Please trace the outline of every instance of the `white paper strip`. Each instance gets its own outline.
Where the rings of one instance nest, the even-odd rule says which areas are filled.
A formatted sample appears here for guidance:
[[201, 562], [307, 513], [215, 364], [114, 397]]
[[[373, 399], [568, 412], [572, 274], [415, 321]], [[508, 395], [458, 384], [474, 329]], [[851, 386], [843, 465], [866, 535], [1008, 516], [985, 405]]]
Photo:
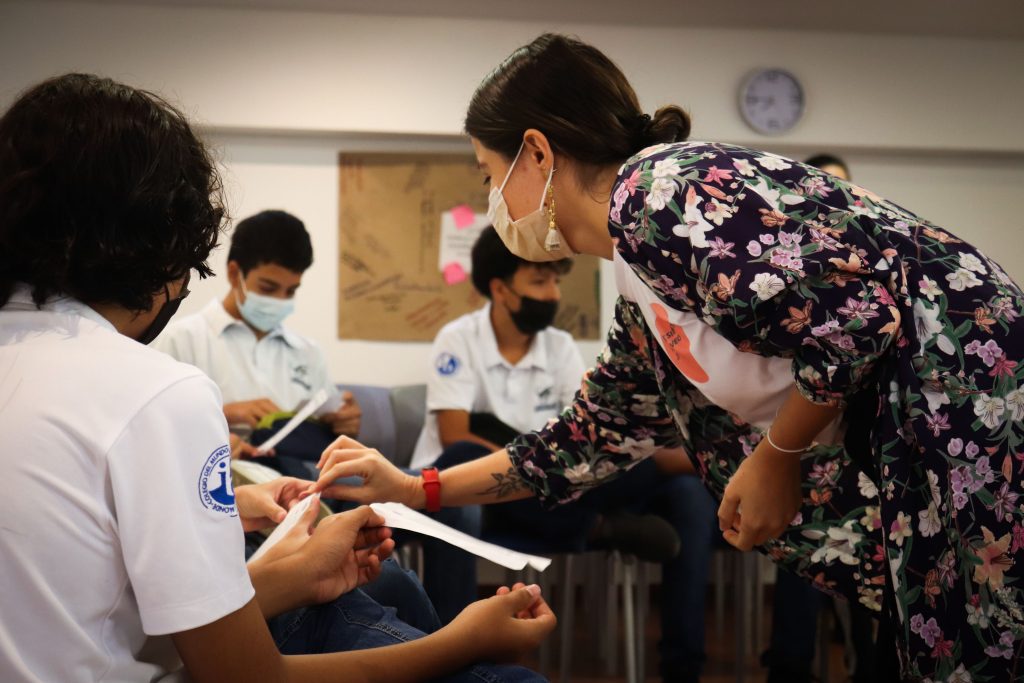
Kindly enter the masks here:
[[373, 503], [370, 507], [384, 518], [386, 526], [407, 530], [431, 536], [513, 570], [520, 570], [528, 565], [539, 571], [543, 571], [550, 565], [552, 560], [548, 558], [522, 553], [478, 539], [434, 520], [399, 503]]
[[279, 430], [271, 437], [257, 448], [257, 453], [263, 454], [272, 449], [309, 417], [328, 399], [327, 390], [321, 389]]
[[250, 562], [259, 558], [275, 545], [298, 523], [300, 518], [309, 508], [315, 501], [318, 505], [320, 499], [318, 495], [311, 495], [293, 506], [285, 518], [264, 541], [262, 545], [257, 549], [249, 559]]

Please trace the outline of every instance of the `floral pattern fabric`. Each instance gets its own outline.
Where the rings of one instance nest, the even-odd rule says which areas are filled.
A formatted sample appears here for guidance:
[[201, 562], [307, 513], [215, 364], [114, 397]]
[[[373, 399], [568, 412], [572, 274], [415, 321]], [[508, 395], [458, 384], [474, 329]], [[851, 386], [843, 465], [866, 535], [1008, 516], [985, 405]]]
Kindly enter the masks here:
[[[619, 254], [665, 304], [695, 313], [742, 351], [791, 360], [795, 386], [812, 402], [846, 407], [859, 398], [872, 395], [869, 449], [855, 460], [842, 446], [817, 446], [802, 458], [804, 505], [790, 529], [761, 549], [780, 564], [869, 609], [880, 610], [884, 586], [892, 592], [885, 617], [894, 623], [904, 678], [931, 682], [1024, 681], [1024, 592], [1024, 510], [1020, 482], [1024, 469], [1024, 293], [995, 262], [948, 231], [867, 190], [780, 156], [722, 144], [682, 143], [648, 148], [622, 166], [613, 193], [608, 226]], [[569, 501], [661, 448], [685, 445], [709, 490], [720, 499], [730, 476], [761, 439], [761, 432], [707, 401], [666, 355], [635, 304], [620, 299], [605, 351], [585, 378], [572, 406], [540, 432], [521, 437], [507, 449], [525, 481], [549, 504]]]

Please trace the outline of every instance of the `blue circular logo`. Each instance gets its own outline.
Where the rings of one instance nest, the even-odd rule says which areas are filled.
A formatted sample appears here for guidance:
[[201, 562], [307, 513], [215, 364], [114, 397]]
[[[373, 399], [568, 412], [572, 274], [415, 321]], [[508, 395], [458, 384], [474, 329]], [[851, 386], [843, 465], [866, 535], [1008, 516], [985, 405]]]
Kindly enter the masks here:
[[232, 516], [237, 516], [234, 493], [231, 476], [230, 457], [230, 447], [225, 445], [212, 452], [203, 467], [199, 478], [198, 489], [200, 500], [204, 507], [217, 512], [222, 512]]
[[438, 357], [435, 363], [435, 366], [439, 374], [446, 376], [454, 374], [457, 371], [460, 364], [459, 360], [453, 355], [447, 352], [443, 352]]

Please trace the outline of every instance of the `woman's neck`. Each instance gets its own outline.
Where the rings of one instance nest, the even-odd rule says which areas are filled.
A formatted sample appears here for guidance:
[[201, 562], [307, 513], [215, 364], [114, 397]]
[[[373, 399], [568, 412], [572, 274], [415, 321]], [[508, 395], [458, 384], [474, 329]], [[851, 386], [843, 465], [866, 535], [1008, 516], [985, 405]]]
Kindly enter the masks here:
[[614, 244], [608, 230], [608, 220], [611, 202], [611, 195], [617, 176], [617, 167], [608, 167], [599, 174], [589, 188], [582, 191], [578, 189], [577, 179], [570, 174], [565, 174], [565, 180], [576, 185], [575, 191], [562, 193], [563, 197], [555, 196], [556, 206], [556, 222], [559, 214], [578, 217], [577, 220], [558, 223], [573, 249], [579, 253], [593, 255], [610, 261], [613, 256]]

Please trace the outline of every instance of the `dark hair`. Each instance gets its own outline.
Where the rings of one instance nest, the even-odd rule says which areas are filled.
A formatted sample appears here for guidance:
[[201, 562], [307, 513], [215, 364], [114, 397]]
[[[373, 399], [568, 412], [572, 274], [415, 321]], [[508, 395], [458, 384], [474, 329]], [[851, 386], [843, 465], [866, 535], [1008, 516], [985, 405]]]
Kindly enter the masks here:
[[93, 75], [68, 74], [45, 81], [22, 94], [0, 120], [0, 306], [8, 302], [16, 282], [29, 284], [37, 306], [53, 295], [66, 294], [88, 303], [113, 303], [134, 311], [149, 310], [156, 294], [194, 268], [201, 278], [213, 274], [205, 261], [217, 242], [224, 217], [220, 180], [206, 148], [194, 134], [183, 114], [157, 95]]
[[302, 221], [296, 217], [282, 210], [266, 210], [238, 222], [232, 235], [227, 261], [236, 261], [244, 274], [261, 265], [269, 263], [276, 264], [297, 273], [302, 273], [310, 267], [313, 261], [313, 251], [310, 237]]
[[837, 166], [842, 168], [847, 176], [851, 176], [848, 165], [840, 158], [831, 154], [823, 153], [814, 155], [806, 159], [803, 163], [816, 168], [821, 169], [825, 166]]
[[527, 45], [516, 50], [485, 78], [473, 94], [465, 119], [465, 131], [488, 148], [510, 159], [515, 156], [527, 129], [535, 128], [544, 133], [555, 151], [566, 155], [582, 166], [580, 181], [586, 188], [599, 168], [620, 163], [652, 144], [687, 140], [690, 130], [690, 117], [679, 107], [672, 105], [659, 108], [652, 118], [641, 111], [635, 92], [619, 68], [599, 50], [574, 38], [556, 34], [543, 34]]
[[527, 266], [550, 270], [560, 275], [567, 274], [571, 269], [573, 261], [569, 258], [548, 262], [532, 262], [521, 258], [514, 254], [506, 247], [493, 226], [488, 226], [481, 233], [471, 250], [471, 279], [476, 290], [486, 298], [491, 299], [490, 284], [493, 279], [498, 278], [508, 283], [519, 269]]

